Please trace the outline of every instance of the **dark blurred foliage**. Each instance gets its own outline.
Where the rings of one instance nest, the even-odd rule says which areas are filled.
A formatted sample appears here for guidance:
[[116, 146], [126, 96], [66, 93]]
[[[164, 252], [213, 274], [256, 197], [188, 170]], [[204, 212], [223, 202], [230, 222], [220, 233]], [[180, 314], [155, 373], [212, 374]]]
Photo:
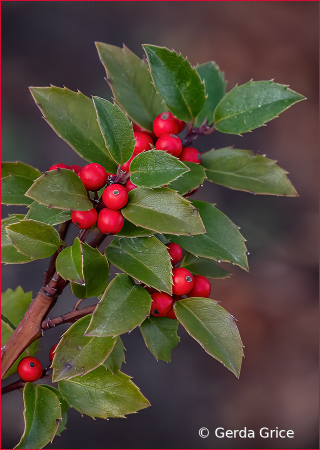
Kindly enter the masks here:
[[[241, 137], [216, 133], [198, 140], [195, 145], [201, 152], [233, 144], [239, 148], [256, 150], [279, 162], [290, 174], [290, 178], [300, 195], [296, 198], [258, 196], [234, 191], [207, 183], [194, 197], [215, 203], [241, 228], [250, 252], [250, 274], [232, 266], [232, 279], [212, 281], [212, 296], [237, 318], [246, 353], [239, 381], [209, 355], [181, 329], [181, 342], [173, 352], [171, 364], [156, 361], [146, 348], [138, 329], [123, 337], [128, 353], [123, 371], [131, 376], [153, 406], [123, 420], [95, 421], [70, 409], [67, 429], [49, 448], [318, 448], [318, 359], [317, 336], [318, 214], [317, 209], [318, 187], [318, 2], [6, 2], [2, 4], [2, 160], [23, 160], [44, 171], [54, 163], [78, 164], [84, 163], [46, 124], [28, 92], [28, 86], [46, 86], [51, 84], [110, 99], [111, 93], [104, 79], [105, 73], [95, 50], [94, 40], [120, 46], [124, 43], [142, 58], [142, 43], [167, 46], [187, 56], [192, 64], [214, 60], [225, 72], [229, 91], [236, 83], [273, 78], [306, 96], [307, 100], [294, 106], [268, 125]], [[22, 395], [17, 391], [4, 396], [2, 418], [3, 423], [2, 448], [15, 446], [23, 430]], [[47, 260], [19, 266], [3, 266], [2, 290], [19, 285], [36, 293], [40, 289]], [[216, 427], [234, 430], [246, 427], [258, 433], [261, 427], [293, 429], [295, 439], [218, 439], [213, 435]], [[60, 327], [47, 332], [38, 356], [44, 364], [48, 364], [48, 351], [66, 328]], [[55, 316], [72, 309], [75, 300], [67, 289], [50, 315]], [[199, 427], [207, 427], [211, 433], [206, 440], [198, 436]], [[3, 215], [24, 208], [4, 207]]]

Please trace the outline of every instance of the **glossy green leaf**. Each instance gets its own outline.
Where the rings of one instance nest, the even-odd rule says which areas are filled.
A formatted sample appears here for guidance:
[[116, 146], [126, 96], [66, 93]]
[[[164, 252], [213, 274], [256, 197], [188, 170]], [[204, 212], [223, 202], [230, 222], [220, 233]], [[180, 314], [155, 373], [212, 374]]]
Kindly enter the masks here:
[[210, 299], [197, 297], [181, 300], [174, 303], [174, 310], [176, 315], [180, 322], [191, 336], [203, 347], [206, 352], [219, 361], [239, 378], [243, 355], [243, 347], [239, 332], [232, 315], [230, 314], [215, 301]]
[[159, 233], [170, 233], [180, 235], [192, 235], [205, 233], [205, 229], [201, 219], [197, 211], [190, 202], [182, 197], [173, 190], [164, 187], [151, 189], [140, 187], [133, 190], [129, 193], [129, 199], [128, 203], [121, 211], [125, 218], [136, 225], [150, 229]]
[[87, 97], [80, 92], [74, 92], [66, 88], [52, 87], [31, 87], [30, 90], [33, 97], [43, 116], [48, 123], [59, 136], [70, 145], [72, 149], [87, 161], [101, 164], [110, 173], [116, 173], [117, 166], [110, 158], [97, 122], [95, 110], [92, 100]]
[[29, 199], [24, 195], [33, 183], [35, 179], [41, 175], [40, 171], [26, 164], [19, 162], [1, 162], [1, 203], [9, 205], [27, 205], [31, 203]]
[[126, 116], [117, 104], [113, 104], [99, 97], [93, 97], [93, 101], [96, 109], [98, 123], [110, 156], [116, 163], [121, 165], [131, 157], [133, 152], [135, 143], [133, 131], [131, 124]]
[[14, 214], [16, 215], [11, 215], [1, 221], [1, 262], [7, 264], [17, 264], [26, 263], [32, 261], [32, 258], [29, 257], [20, 252], [14, 247], [9, 238], [6, 231], [6, 226], [11, 225], [9, 224], [17, 223], [25, 217], [23, 214]]
[[31, 383], [26, 383], [23, 391], [24, 407], [25, 405], [24, 414], [25, 428], [22, 438], [15, 448], [20, 449], [31, 449], [42, 448], [52, 441], [57, 431], [58, 425], [62, 418], [60, 403], [59, 399], [56, 394], [45, 387]]
[[180, 54], [166, 48], [150, 45], [143, 45], [150, 66], [152, 79], [157, 90], [165, 102], [172, 113], [179, 119], [188, 122], [199, 114], [205, 102], [205, 89], [200, 77], [195, 68], [190, 65], [189, 61]]
[[63, 398], [59, 390], [49, 385], [43, 385], [41, 386], [47, 389], [48, 389], [52, 392], [58, 397], [60, 404], [62, 420], [60, 421], [56, 434], [56, 436], [60, 436], [62, 432], [66, 429], [67, 417], [67, 412], [69, 408], [69, 406], [67, 402]]
[[206, 169], [208, 180], [215, 183], [234, 189], [248, 191], [258, 194], [264, 194], [294, 196], [298, 194], [286, 176], [287, 172], [276, 165], [274, 161], [248, 150], [241, 150], [228, 147], [223, 149], [213, 150], [203, 154], [201, 163]]
[[31, 291], [24, 293], [23, 289], [19, 285], [15, 290], [9, 289], [1, 293], [1, 314], [5, 316], [12, 323], [14, 327], [18, 326], [31, 302], [32, 298], [32, 293]]
[[147, 285], [153, 287], [158, 290], [171, 294], [172, 288], [172, 268], [169, 254], [165, 245], [161, 243], [158, 239], [154, 237], [142, 237], [133, 239], [127, 238], [120, 238], [116, 237], [109, 245], [106, 249], [106, 255], [110, 263], [121, 269], [121, 270]]
[[92, 316], [90, 324], [86, 332], [86, 336], [116, 336], [127, 332], [141, 324], [150, 312], [151, 302], [151, 298], [147, 291], [139, 285], [135, 285], [134, 281], [126, 274], [118, 274], [108, 286], [97, 306]]
[[295, 103], [305, 99], [305, 97], [291, 90], [285, 85], [278, 84], [271, 81], [252, 81], [240, 86], [236, 86], [224, 96], [217, 106], [214, 113], [214, 121], [215, 127], [218, 131], [231, 134], [239, 134], [247, 132], [257, 128], [263, 125], [267, 122], [277, 117], [280, 113], [284, 111]]
[[247, 270], [248, 266], [246, 251], [245, 240], [240, 233], [236, 225], [225, 215], [212, 204], [206, 202], [193, 200], [192, 204], [198, 209], [207, 231], [206, 233], [201, 235], [190, 237], [169, 235], [168, 238], [172, 241], [179, 244], [183, 248], [194, 255], [219, 261], [224, 261], [231, 262]]
[[93, 208], [92, 202], [88, 199], [86, 190], [81, 180], [74, 171], [66, 169], [56, 169], [45, 173], [37, 179], [26, 193], [26, 195], [41, 204], [51, 207], [70, 210], [76, 210], [87, 211]]
[[167, 110], [166, 106], [159, 95], [154, 88], [147, 63], [139, 58], [126, 47], [120, 48], [115, 46], [97, 42], [96, 44], [100, 59], [106, 70], [107, 74], [107, 80], [111, 88], [115, 100], [134, 122], [152, 132], [153, 121], [158, 114]]
[[68, 247], [61, 251], [58, 256], [56, 262], [56, 271], [63, 279], [75, 282], [80, 284], [84, 283], [84, 278], [82, 270], [82, 266], [81, 253], [77, 254], [77, 256], [73, 255], [72, 248], [78, 245], [80, 249], [80, 241], [77, 239], [75, 239], [73, 246]]
[[140, 237], [151, 236], [154, 232], [145, 228], [139, 227], [137, 226], [125, 219], [124, 224], [120, 232], [117, 233], [117, 236], [122, 237], [132, 237], [130, 238]]
[[133, 159], [130, 165], [130, 179], [136, 186], [157, 187], [167, 184], [181, 176], [183, 174], [189, 171], [189, 168], [177, 158], [164, 151], [158, 150], [150, 150], [139, 154]]
[[104, 362], [104, 366], [108, 369], [113, 373], [121, 370], [122, 363], [125, 363], [125, 348], [121, 339], [120, 336], [115, 337], [117, 338], [113, 338], [116, 340], [116, 344], [107, 358]]
[[72, 211], [67, 210], [63, 210], [55, 208], [51, 208], [36, 202], [32, 202], [29, 207], [29, 210], [26, 216], [26, 219], [30, 219], [39, 221], [51, 225], [55, 225], [66, 222], [66, 221], [71, 220]]
[[225, 270], [220, 267], [212, 260], [195, 256], [190, 253], [186, 252], [186, 253], [180, 265], [180, 266], [189, 270], [192, 274], [196, 275], [200, 275], [211, 278], [227, 278], [231, 276], [229, 272]]
[[1, 162], [1, 178], [9, 176], [10, 174], [24, 177], [29, 179], [34, 180], [39, 177], [41, 173], [38, 169], [34, 168], [33, 167], [22, 162], [14, 161], [16, 162]]
[[89, 337], [84, 334], [90, 322], [91, 316], [89, 315], [80, 319], [71, 326], [64, 334], [56, 348], [52, 365], [53, 367], [53, 373], [52, 380], [56, 382], [63, 379], [69, 379], [76, 376], [85, 374], [93, 370], [103, 363], [114, 347], [116, 340], [111, 337]]
[[21, 220], [23, 221], [6, 226], [6, 231], [9, 238], [12, 243], [19, 251], [33, 259], [42, 259], [50, 256], [59, 248], [60, 242], [60, 238], [58, 233], [52, 226], [32, 220]]
[[185, 161], [184, 164], [191, 170], [185, 173], [180, 177], [176, 180], [170, 183], [169, 186], [172, 189], [177, 191], [181, 196], [193, 190], [198, 188], [204, 181], [206, 177], [206, 173], [203, 167], [199, 164], [194, 163]]
[[109, 276], [109, 265], [104, 255], [101, 254], [98, 249], [90, 247], [87, 243], [81, 243], [82, 265], [82, 270], [84, 282], [79, 284], [71, 283], [72, 292], [79, 298], [95, 297], [103, 293], [108, 284]]
[[205, 120], [208, 125], [212, 124], [214, 120], [213, 117], [215, 108], [225, 94], [226, 88], [226, 83], [224, 79], [224, 74], [219, 68], [215, 62], [211, 61], [198, 66], [197, 64], [196, 69], [202, 80], [204, 81], [206, 94], [207, 95], [205, 103], [201, 111], [195, 120], [193, 126], [195, 127], [199, 127], [203, 124]]
[[158, 317], [150, 316], [140, 325], [140, 330], [147, 347], [157, 360], [160, 359], [170, 363], [171, 359], [171, 350], [179, 343], [180, 339], [177, 333], [179, 323], [177, 320], [164, 317]]
[[68, 403], [82, 414], [85, 414], [94, 418], [97, 417], [103, 418], [112, 417], [125, 417], [126, 414], [134, 413], [151, 405], [143, 396], [138, 388], [130, 381], [130, 377], [120, 372], [116, 372], [113, 374], [102, 365], [96, 369], [81, 377], [75, 377], [69, 380], [63, 380], [59, 382], [59, 388], [61, 393]]

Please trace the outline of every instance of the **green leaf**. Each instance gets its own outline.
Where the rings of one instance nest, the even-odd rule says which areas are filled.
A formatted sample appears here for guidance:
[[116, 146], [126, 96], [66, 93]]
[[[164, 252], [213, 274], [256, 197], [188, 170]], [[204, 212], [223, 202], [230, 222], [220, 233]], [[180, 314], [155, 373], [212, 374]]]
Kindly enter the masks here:
[[206, 352], [219, 361], [239, 378], [243, 354], [243, 346], [235, 320], [232, 315], [219, 305], [217, 301], [199, 297], [197, 298], [189, 298], [175, 302], [174, 309], [176, 315], [180, 322], [191, 336], [203, 347]]
[[62, 432], [66, 429], [67, 417], [67, 412], [69, 408], [69, 407], [68, 403], [64, 400], [59, 390], [49, 385], [42, 385], [42, 387], [48, 389], [54, 393], [58, 398], [60, 403], [61, 413], [62, 419], [59, 424], [56, 434], [56, 436], [60, 436]]
[[211, 61], [198, 66], [197, 64], [196, 69], [202, 80], [205, 84], [205, 89], [207, 97], [204, 106], [199, 114], [195, 120], [193, 126], [196, 127], [200, 127], [206, 119], [207, 124], [211, 125], [214, 121], [213, 117], [215, 108], [225, 94], [226, 88], [226, 83], [224, 79], [224, 74], [219, 68], [215, 62]]
[[28, 205], [31, 201], [24, 195], [33, 183], [33, 181], [41, 175], [40, 171], [26, 164], [17, 161], [15, 162], [1, 162], [1, 203], [9, 205]]
[[12, 323], [14, 327], [18, 326], [30, 304], [32, 299], [32, 293], [31, 291], [24, 293], [23, 289], [19, 285], [15, 290], [9, 289], [1, 293], [1, 314], [5, 316]]
[[215, 127], [218, 131], [231, 134], [239, 134], [247, 132], [257, 128], [263, 125], [267, 122], [275, 118], [282, 112], [298, 101], [304, 100], [305, 97], [291, 90], [285, 85], [278, 84], [271, 81], [252, 81], [240, 86], [236, 86], [224, 96], [217, 106], [214, 112], [214, 119]]
[[125, 363], [125, 348], [121, 339], [119, 335], [115, 338], [116, 342], [116, 343], [113, 349], [107, 358], [104, 362], [104, 366], [108, 369], [113, 373], [121, 370], [122, 363]]
[[68, 210], [64, 210], [55, 208], [51, 208], [36, 202], [34, 202], [29, 206], [29, 210], [26, 216], [26, 219], [31, 219], [52, 225], [56, 225], [71, 220], [71, 216], [72, 212]]
[[52, 365], [53, 367], [53, 374], [52, 379], [54, 383], [63, 379], [69, 379], [79, 375], [84, 375], [93, 370], [103, 363], [111, 352], [115, 345], [115, 339], [111, 337], [89, 337], [84, 334], [90, 322], [91, 316], [89, 315], [80, 319], [71, 326], [64, 334], [56, 349]]
[[137, 226], [125, 219], [124, 224], [120, 232], [117, 233], [117, 236], [122, 237], [132, 237], [130, 238], [140, 237], [151, 236], [154, 232], [145, 228], [139, 227]]
[[57, 431], [57, 429], [62, 417], [60, 403], [59, 399], [55, 393], [40, 385], [35, 385], [31, 383], [26, 383], [23, 391], [24, 407], [25, 405], [24, 413], [25, 429], [22, 437], [19, 443], [13, 448], [20, 449], [31, 449], [42, 448], [52, 441]]
[[139, 285], [135, 285], [134, 281], [126, 274], [118, 274], [108, 286], [97, 306], [92, 316], [90, 324], [86, 332], [86, 336], [114, 336], [126, 333], [142, 323], [150, 312], [151, 302], [151, 298], [147, 291]]
[[57, 258], [56, 263], [56, 270], [61, 277], [66, 280], [72, 281], [80, 284], [84, 283], [84, 278], [82, 269], [81, 246], [80, 242], [78, 238], [76, 238], [72, 246], [66, 248], [60, 252]]
[[93, 101], [95, 106], [98, 123], [110, 156], [116, 163], [121, 165], [128, 160], [129, 160], [133, 153], [135, 142], [132, 126], [128, 119], [118, 105], [110, 103], [110, 102], [99, 97], [93, 97]]
[[16, 223], [23, 219], [25, 216], [22, 214], [14, 214], [16, 215], [11, 215], [1, 221], [1, 262], [7, 264], [17, 264], [26, 263], [32, 261], [32, 258], [31, 258], [17, 250], [16, 247], [14, 247], [9, 238], [6, 231], [6, 226], [11, 224]]
[[173, 190], [164, 187], [151, 189], [140, 187], [133, 190], [129, 193], [129, 199], [128, 203], [121, 211], [124, 217], [136, 225], [150, 229], [159, 233], [170, 233], [180, 235], [192, 235], [204, 233], [205, 229], [201, 219], [197, 211], [188, 200], [183, 198]]
[[133, 159], [130, 165], [130, 179], [136, 186], [157, 187], [166, 184], [176, 179], [185, 173], [189, 171], [189, 168], [177, 158], [164, 151], [158, 150], [150, 150], [139, 154]]
[[115, 163], [111, 160], [108, 153], [96, 119], [95, 109], [92, 100], [87, 97], [80, 92], [74, 92], [65, 88], [52, 87], [31, 87], [30, 91], [37, 105], [40, 109], [45, 119], [57, 134], [78, 154], [87, 161], [101, 164], [109, 173], [116, 173], [117, 168]]
[[241, 150], [229, 147], [216, 150], [212, 150], [203, 154], [201, 163], [207, 170], [207, 178], [212, 182], [234, 189], [249, 191], [258, 194], [269, 194], [276, 195], [297, 196], [296, 191], [286, 176], [287, 172], [276, 165], [274, 161], [248, 150]]
[[34, 168], [31, 166], [21, 162], [16, 161], [14, 162], [2, 162], [1, 165], [1, 178], [9, 176], [10, 174], [19, 176], [34, 180], [39, 177], [41, 173], [38, 169]]
[[236, 225], [225, 215], [212, 204], [205, 202], [196, 200], [191, 203], [198, 209], [207, 231], [206, 233], [201, 235], [191, 237], [168, 235], [168, 239], [178, 244], [183, 248], [194, 255], [215, 260], [231, 262], [247, 270], [248, 266], [246, 251], [245, 240], [240, 233]]
[[121, 270], [147, 285], [153, 287], [158, 290], [171, 294], [172, 288], [172, 268], [169, 254], [165, 245], [160, 242], [156, 237], [142, 237], [133, 239], [127, 238], [121, 238], [115, 237], [106, 249], [106, 255], [110, 263], [121, 269]]
[[174, 190], [176, 190], [181, 196], [199, 187], [204, 181], [206, 177], [206, 173], [203, 167], [199, 164], [185, 161], [184, 164], [191, 170], [185, 173], [180, 177], [176, 180], [170, 183], [169, 187]]
[[34, 259], [42, 259], [51, 256], [59, 248], [60, 242], [60, 238], [58, 233], [52, 226], [32, 220], [21, 220], [23, 221], [6, 226], [6, 231], [9, 238], [12, 243], [17, 249], [17, 250]]
[[81, 413], [93, 417], [107, 418], [108, 417], [123, 417], [127, 414], [134, 413], [151, 405], [143, 396], [138, 388], [130, 381], [130, 377], [120, 372], [112, 373], [103, 366], [101, 366], [96, 369], [81, 377], [75, 377], [69, 380], [63, 380], [59, 382], [59, 388], [63, 396], [70, 405]]
[[198, 73], [190, 64], [188, 60], [181, 55], [164, 47], [160, 47], [151, 45], [143, 45], [150, 66], [152, 79], [157, 90], [166, 103], [171, 112], [179, 119], [188, 122], [199, 114], [205, 102], [205, 93], [204, 86]]
[[140, 330], [147, 347], [157, 360], [160, 359], [170, 363], [171, 359], [171, 350], [179, 343], [180, 339], [177, 333], [179, 322], [176, 320], [165, 317], [158, 317], [150, 316], [140, 325]]
[[93, 208], [92, 202], [88, 199], [86, 190], [81, 180], [74, 171], [66, 169], [56, 169], [45, 173], [37, 179], [26, 193], [27, 196], [46, 206], [63, 209], [87, 211]]
[[195, 256], [190, 253], [186, 252], [186, 253], [180, 265], [180, 266], [189, 270], [192, 274], [197, 275], [202, 275], [206, 277], [213, 278], [227, 278], [231, 276], [229, 272], [225, 270], [220, 267], [212, 260]]
[[97, 42], [96, 45], [100, 59], [106, 70], [107, 74], [107, 80], [114, 96], [115, 100], [134, 122], [149, 131], [152, 131], [153, 122], [156, 116], [167, 109], [161, 98], [154, 88], [147, 63], [139, 58], [126, 47], [120, 48], [115, 46]]
[[79, 298], [95, 297], [103, 293], [108, 284], [109, 276], [109, 265], [104, 255], [101, 254], [98, 249], [93, 248], [85, 243], [81, 243], [82, 265], [82, 274], [83, 272], [84, 283], [79, 284], [71, 283], [72, 292]]

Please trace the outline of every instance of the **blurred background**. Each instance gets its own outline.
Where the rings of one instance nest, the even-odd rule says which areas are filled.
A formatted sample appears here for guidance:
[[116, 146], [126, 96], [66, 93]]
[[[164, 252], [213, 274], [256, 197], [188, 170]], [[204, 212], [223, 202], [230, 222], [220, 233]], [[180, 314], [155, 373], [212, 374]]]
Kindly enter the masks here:
[[[158, 362], [146, 348], [138, 329], [123, 337], [127, 352], [123, 371], [131, 376], [153, 406], [125, 419], [93, 420], [70, 409], [67, 430], [49, 448], [318, 448], [318, 122], [318, 2], [85, 2], [20, 2], [2, 1], [2, 161], [21, 160], [45, 172], [53, 163], [85, 164], [49, 127], [31, 98], [28, 87], [55, 85], [110, 99], [112, 94], [104, 79], [105, 73], [95, 49], [94, 40], [119, 46], [123, 43], [142, 58], [142, 43], [166, 46], [182, 53], [193, 64], [214, 60], [225, 73], [228, 89], [251, 80], [275, 80], [306, 96], [307, 100], [295, 105], [266, 126], [240, 137], [216, 132], [195, 142], [195, 147], [201, 152], [234, 144], [236, 148], [255, 150], [276, 161], [285, 169], [299, 194], [298, 198], [258, 196], [239, 192], [208, 183], [196, 193], [195, 198], [213, 202], [239, 226], [248, 244], [250, 273], [231, 265], [232, 279], [212, 281], [212, 297], [235, 316], [245, 347], [245, 357], [239, 380], [203, 350], [181, 327], [178, 331], [182, 342], [173, 350], [171, 363]], [[11, 448], [16, 445], [23, 431], [23, 409], [22, 394], [17, 390], [2, 398], [2, 448]], [[39, 292], [48, 260], [28, 264], [2, 267], [2, 291], [21, 285], [25, 291]], [[213, 434], [217, 427], [234, 430], [246, 427], [255, 431], [256, 439], [219, 439]], [[41, 342], [40, 360], [47, 366], [49, 349], [67, 328], [62, 326], [47, 332]], [[263, 439], [258, 437], [260, 427], [294, 430], [294, 439]], [[50, 316], [54, 317], [73, 308], [75, 300], [68, 288]], [[3, 207], [2, 214], [25, 211], [23, 207]], [[200, 427], [207, 427], [211, 434], [203, 440], [198, 433]]]

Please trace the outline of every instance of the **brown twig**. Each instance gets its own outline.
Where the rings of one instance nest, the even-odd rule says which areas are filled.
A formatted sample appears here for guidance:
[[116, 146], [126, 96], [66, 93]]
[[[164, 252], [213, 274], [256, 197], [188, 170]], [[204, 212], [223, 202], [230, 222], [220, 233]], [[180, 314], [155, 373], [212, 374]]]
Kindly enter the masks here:
[[42, 321], [41, 326], [41, 330], [46, 330], [65, 323], [73, 323], [85, 316], [93, 313], [97, 305], [98, 304], [94, 304], [85, 308], [83, 308], [79, 310], [74, 310], [70, 312], [60, 316], [54, 319], [49, 320], [49, 319]]
[[[1, 395], [3, 395], [9, 392], [11, 392], [15, 390], [21, 389], [25, 386], [26, 382], [21, 379], [17, 381], [10, 384], [6, 386], [1, 389]], [[46, 378], [51, 376], [50, 374], [46, 373], [46, 370], [44, 370], [43, 375], [39, 378]]]
[[97, 248], [101, 245], [103, 241], [107, 236], [109, 234], [104, 234], [101, 232], [99, 232], [93, 239], [92, 241], [87, 244], [93, 248]]

